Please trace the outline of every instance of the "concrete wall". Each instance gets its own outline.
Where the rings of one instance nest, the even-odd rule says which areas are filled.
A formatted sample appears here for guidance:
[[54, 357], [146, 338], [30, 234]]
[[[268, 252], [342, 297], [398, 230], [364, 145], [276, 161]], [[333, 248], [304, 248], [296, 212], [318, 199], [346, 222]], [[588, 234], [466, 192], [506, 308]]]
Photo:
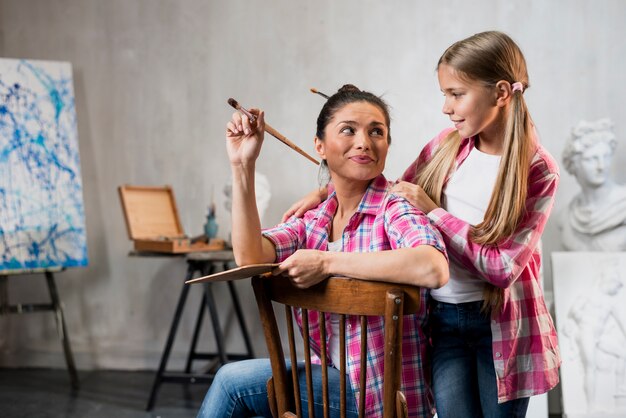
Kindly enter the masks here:
[[[258, 2], [235, 0], [226, 2], [194, 0], [0, 0], [0, 57], [69, 61], [73, 64], [90, 261], [90, 266], [57, 275], [78, 368], [156, 368], [182, 282], [185, 264], [181, 259], [148, 259], [127, 257], [130, 247], [115, 187], [124, 183], [174, 186], [184, 230], [192, 235], [200, 232], [209, 201], [216, 200], [221, 237], [227, 238], [229, 218], [223, 207], [222, 189], [230, 175], [224, 145], [224, 125], [231, 112], [225, 100], [232, 96], [245, 105], [265, 108], [268, 122], [310, 153], [321, 99], [307, 92], [310, 86], [331, 93], [346, 81], [383, 95], [392, 106], [394, 140], [385, 172], [390, 179], [399, 176], [429, 138], [450, 123], [440, 110], [442, 103], [434, 69], [441, 52], [454, 41], [485, 29], [505, 30], [521, 45], [528, 61], [532, 86], [525, 95], [545, 146], [558, 160], [569, 130], [581, 119], [613, 118], [618, 138], [626, 135], [626, 125], [621, 119], [625, 104], [626, 31], [623, 21], [626, 3], [619, 0], [597, 2], [578, 0], [501, 2], [496, 0], [431, 2], [411, 0], [391, 3], [379, 1]], [[59, 366], [65, 364], [50, 314], [0, 317], [0, 366]], [[287, 206], [316, 184], [316, 167], [269, 136], [257, 167], [270, 181], [274, 193], [264, 224], [276, 223]], [[18, 301], [46, 301], [44, 281], [36, 276], [10, 278], [10, 299]], [[200, 290], [194, 287], [171, 365], [180, 366], [191, 334]], [[249, 283], [239, 282], [238, 286], [259, 355], [266, 353]], [[555, 211], [562, 209], [577, 190], [575, 180], [563, 171]], [[229, 305], [222, 308], [230, 348], [243, 348]], [[561, 248], [554, 220], [548, 226], [543, 239], [545, 255]], [[626, 151], [619, 145], [614, 172], [620, 182], [626, 180]], [[546, 256], [546, 287], [551, 289], [550, 264]], [[226, 297], [225, 286], [218, 289], [218, 299]], [[215, 348], [209, 338], [202, 347]]]

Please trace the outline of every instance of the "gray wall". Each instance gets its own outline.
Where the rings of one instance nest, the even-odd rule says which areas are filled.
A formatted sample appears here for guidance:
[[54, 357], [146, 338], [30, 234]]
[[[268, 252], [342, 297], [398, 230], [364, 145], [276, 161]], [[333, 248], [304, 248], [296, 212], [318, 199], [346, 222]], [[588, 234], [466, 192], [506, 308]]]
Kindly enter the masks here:
[[[229, 219], [223, 207], [222, 189], [230, 173], [224, 148], [224, 125], [231, 112], [225, 100], [232, 96], [245, 105], [265, 108], [268, 122], [309, 152], [313, 152], [314, 121], [323, 101], [307, 91], [311, 86], [330, 93], [347, 81], [383, 95], [392, 107], [394, 141], [385, 171], [390, 179], [399, 176], [429, 138], [450, 124], [443, 114], [434, 67], [444, 48], [454, 41], [483, 30], [498, 29], [507, 32], [520, 44], [528, 60], [532, 87], [525, 94], [545, 146], [558, 160], [569, 130], [581, 119], [613, 118], [618, 138], [625, 137], [626, 125], [621, 119], [625, 105], [626, 3], [620, 0], [598, 2], [565, 0], [489, 1], [342, 1], [294, 2], [136, 0], [0, 0], [0, 57], [70, 61], [73, 65], [90, 261], [90, 266], [57, 275], [78, 368], [156, 368], [186, 267], [181, 259], [144, 259], [127, 257], [130, 247], [115, 187], [124, 183], [174, 186], [184, 230], [193, 235], [200, 232], [207, 205], [213, 196], [217, 204], [221, 237], [227, 237]], [[63, 366], [64, 362], [50, 314], [0, 317], [0, 366]], [[264, 224], [277, 223], [284, 208], [316, 184], [316, 167], [268, 136], [257, 169], [268, 176], [274, 193]], [[17, 301], [46, 301], [44, 281], [34, 275], [10, 279], [10, 298]], [[194, 288], [171, 365], [180, 367], [191, 332], [200, 288]], [[251, 289], [245, 281], [238, 285], [258, 353], [265, 352]], [[561, 210], [578, 189], [575, 180], [563, 171], [555, 211]], [[243, 348], [230, 308], [225, 303], [222, 309], [230, 347]], [[543, 241], [546, 255], [561, 248], [553, 220], [548, 226]], [[626, 151], [619, 145], [614, 172], [620, 182], [625, 180]], [[546, 256], [546, 287], [551, 289], [550, 264]], [[214, 348], [210, 339], [204, 339], [203, 348]], [[219, 287], [219, 297], [228, 295]]]

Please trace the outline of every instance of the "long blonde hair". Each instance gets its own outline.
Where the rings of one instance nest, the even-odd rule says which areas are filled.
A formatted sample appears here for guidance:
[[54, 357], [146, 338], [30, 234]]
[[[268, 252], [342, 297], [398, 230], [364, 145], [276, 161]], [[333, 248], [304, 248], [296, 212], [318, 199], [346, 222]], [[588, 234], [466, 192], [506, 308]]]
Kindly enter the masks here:
[[[470, 236], [473, 241], [484, 246], [494, 246], [511, 235], [518, 226], [525, 212], [525, 203], [527, 192], [530, 163], [534, 148], [533, 124], [521, 91], [513, 91], [503, 137], [503, 153], [493, 191], [483, 221], [477, 225], [471, 227]], [[495, 88], [496, 84], [503, 80], [511, 83], [520, 82], [526, 90], [529, 84], [526, 62], [520, 49], [510, 37], [496, 30], [477, 34], [453, 44], [441, 56], [437, 67], [444, 64], [454, 69], [459, 75]], [[456, 159], [462, 139], [457, 131], [453, 131], [448, 137], [444, 139], [430, 161], [422, 166], [416, 174], [415, 182], [422, 187], [438, 206], [442, 206], [442, 193], [449, 174], [454, 170]], [[487, 283], [484, 294], [484, 307], [500, 311], [503, 303], [503, 290]]]

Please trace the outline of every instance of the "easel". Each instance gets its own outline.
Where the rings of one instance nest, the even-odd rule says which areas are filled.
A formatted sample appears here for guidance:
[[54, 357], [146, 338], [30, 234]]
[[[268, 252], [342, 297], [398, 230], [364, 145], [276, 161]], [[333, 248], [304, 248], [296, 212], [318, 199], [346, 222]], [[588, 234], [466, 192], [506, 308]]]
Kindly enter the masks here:
[[[79, 390], [79, 383], [77, 371], [75, 365], [63, 312], [53, 274], [53, 272], [59, 272], [63, 269], [57, 269], [55, 270], [43, 270], [45, 276], [50, 296], [51, 303], [45, 304], [18, 304], [10, 305], [8, 298], [8, 279], [9, 275], [5, 274], [0, 275], [0, 315], [13, 314], [20, 314], [45, 311], [51, 311], [55, 313], [55, 317], [58, 333], [62, 343], [63, 347], [72, 389]], [[39, 271], [26, 273], [39, 273]], [[26, 274], [21, 272], [18, 274]]]

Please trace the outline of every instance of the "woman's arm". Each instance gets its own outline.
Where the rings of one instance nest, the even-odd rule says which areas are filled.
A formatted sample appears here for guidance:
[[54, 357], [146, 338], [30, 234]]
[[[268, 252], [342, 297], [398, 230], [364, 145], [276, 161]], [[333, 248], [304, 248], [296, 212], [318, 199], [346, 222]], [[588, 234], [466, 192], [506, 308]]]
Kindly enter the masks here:
[[440, 233], [433, 227], [423, 213], [412, 206], [404, 199], [393, 196], [387, 202], [384, 211], [384, 228], [373, 234], [386, 234], [389, 250], [370, 252], [333, 252], [313, 250], [299, 250], [281, 263], [275, 274], [286, 273], [299, 287], [306, 288], [318, 283], [329, 276], [338, 275], [368, 280], [399, 283], [431, 288], [438, 288], [447, 283], [449, 274], [447, 258]]
[[230, 161], [233, 180], [232, 199], [232, 233], [231, 237], [235, 259], [238, 265], [244, 265], [274, 261], [276, 256], [273, 244], [268, 240], [262, 237], [260, 221], [256, 204], [254, 181], [255, 163], [262, 145], [264, 133], [264, 113], [256, 110], [250, 111], [258, 116], [255, 124], [251, 124], [246, 115], [242, 116], [238, 113], [233, 114], [231, 120], [227, 125], [227, 149]]
[[449, 276], [447, 259], [438, 249], [428, 245], [423, 245], [415, 248], [404, 248], [393, 250], [363, 253], [349, 252], [333, 252], [313, 250], [299, 250], [281, 264], [274, 274], [286, 273], [298, 287], [307, 288], [314, 285], [331, 276], [335, 275], [367, 280], [405, 284], [430, 288], [438, 288], [446, 284]]

